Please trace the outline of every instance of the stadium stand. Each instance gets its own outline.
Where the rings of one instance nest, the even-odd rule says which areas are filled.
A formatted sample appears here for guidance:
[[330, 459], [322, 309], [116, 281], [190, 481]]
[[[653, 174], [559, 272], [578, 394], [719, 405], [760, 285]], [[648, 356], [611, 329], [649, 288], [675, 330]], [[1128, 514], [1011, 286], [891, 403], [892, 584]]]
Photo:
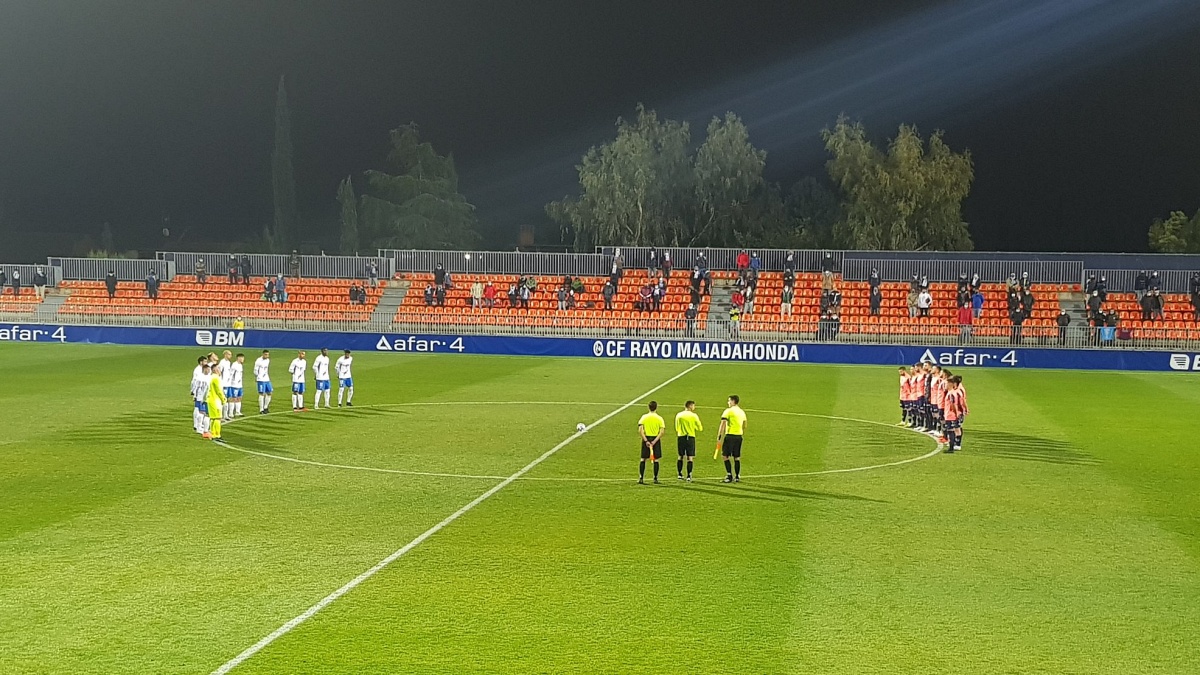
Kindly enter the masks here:
[[210, 276], [205, 284], [200, 284], [192, 275], [176, 275], [172, 281], [161, 283], [157, 300], [148, 299], [144, 282], [118, 282], [116, 296], [110, 299], [103, 281], [62, 281], [60, 287], [68, 290], [70, 295], [59, 310], [59, 315], [90, 316], [157, 316], [184, 317], [199, 315], [232, 318], [366, 322], [383, 294], [383, 288], [366, 288], [366, 304], [350, 304], [349, 289], [357, 281], [349, 279], [288, 279], [286, 303], [267, 302], [264, 298], [265, 277], [251, 277], [251, 284], [229, 283], [228, 278]]
[[19, 314], [32, 314], [42, 302], [36, 297], [33, 287], [23, 288], [20, 296], [14, 295], [12, 288], [7, 286], [0, 290], [0, 313]]
[[[445, 306], [426, 306], [422, 289], [434, 280], [432, 274], [415, 273], [403, 275], [411, 286], [396, 315], [397, 323], [538, 327], [609, 328], [621, 330], [683, 330], [685, 326], [684, 314], [690, 299], [687, 274], [677, 272], [669, 278], [665, 298], [659, 311], [651, 312], [638, 311], [634, 306], [640, 288], [649, 281], [643, 270], [627, 270], [618, 287], [612, 310], [605, 310], [601, 291], [608, 277], [594, 276], [576, 277], [583, 283], [584, 292], [577, 295], [577, 307], [572, 310], [558, 310], [556, 293], [564, 277], [536, 275], [537, 289], [531, 298], [528, 309], [510, 306], [507, 294], [508, 288], [522, 277], [515, 275], [497, 274], [483, 275], [457, 274], [453, 276], [454, 285], [447, 290]], [[497, 290], [495, 306], [491, 308], [471, 308], [470, 287], [475, 281], [492, 282]], [[709, 307], [709, 297], [705, 296], [697, 310], [696, 331], [703, 332]]]

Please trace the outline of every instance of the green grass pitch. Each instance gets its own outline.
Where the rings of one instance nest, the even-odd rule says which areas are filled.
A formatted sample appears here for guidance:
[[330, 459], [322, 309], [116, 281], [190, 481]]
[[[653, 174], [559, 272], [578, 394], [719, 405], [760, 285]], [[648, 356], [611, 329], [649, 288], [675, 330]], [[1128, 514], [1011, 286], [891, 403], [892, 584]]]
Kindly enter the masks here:
[[[930, 439], [890, 425], [897, 419], [894, 368], [706, 363], [653, 393], [669, 420], [687, 397], [698, 400], [704, 425], [694, 485], [677, 483], [670, 436], [662, 486], [636, 486], [638, 398], [692, 365], [684, 362], [359, 354], [356, 362], [357, 408], [291, 414], [283, 384], [289, 353], [275, 353], [276, 414], [260, 418], [248, 391], [245, 419], [226, 427], [230, 450], [191, 433], [188, 383], [197, 350], [63, 345], [0, 345], [0, 673], [210, 673], [280, 626], [572, 435], [577, 422], [592, 423], [637, 398], [637, 403], [599, 424], [234, 669], [238, 673], [1200, 673], [1200, 381], [1195, 375], [964, 370], [972, 407], [963, 452], [859, 472], [817, 473], [917, 459], [935, 448]], [[742, 484], [725, 486], [711, 452], [720, 409], [730, 393], [739, 393], [749, 416]]]

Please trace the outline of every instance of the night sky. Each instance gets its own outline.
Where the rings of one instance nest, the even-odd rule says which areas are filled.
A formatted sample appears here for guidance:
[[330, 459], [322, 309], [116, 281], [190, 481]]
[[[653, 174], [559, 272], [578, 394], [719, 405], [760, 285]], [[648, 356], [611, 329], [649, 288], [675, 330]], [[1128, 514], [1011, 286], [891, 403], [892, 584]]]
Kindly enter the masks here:
[[[965, 211], [980, 249], [1139, 251], [1152, 218], [1200, 206], [1200, 3], [1163, 0], [1014, 0], [936, 3], [911, 0], [793, 0], [789, 2], [405, 2], [69, 2], [21, 0], [0, 5], [0, 228], [94, 233], [110, 221], [119, 247], [153, 249], [164, 217], [196, 247], [259, 232], [272, 216], [270, 164], [275, 86], [280, 74], [288, 77], [300, 207], [310, 232], [336, 226], [335, 184], [344, 176], [382, 165], [388, 129], [413, 120], [440, 151], [453, 152], [489, 245], [509, 248], [522, 222], [536, 225], [540, 244], [557, 237], [540, 212], [544, 201], [575, 191], [574, 163], [590, 145], [612, 137], [614, 120], [642, 102], [669, 117], [691, 119], [696, 141], [708, 116], [727, 108], [745, 117], [755, 143], [768, 151], [769, 178], [785, 183], [824, 169], [818, 130], [844, 112], [863, 121], [880, 142], [902, 121], [945, 130], [951, 147], [973, 151], [977, 179]], [[1049, 11], [1070, 7], [1085, 10], [1065, 23], [1037, 26]], [[1115, 6], [1156, 6], [1155, 14], [1126, 21]], [[957, 52], [938, 45], [966, 34]]]

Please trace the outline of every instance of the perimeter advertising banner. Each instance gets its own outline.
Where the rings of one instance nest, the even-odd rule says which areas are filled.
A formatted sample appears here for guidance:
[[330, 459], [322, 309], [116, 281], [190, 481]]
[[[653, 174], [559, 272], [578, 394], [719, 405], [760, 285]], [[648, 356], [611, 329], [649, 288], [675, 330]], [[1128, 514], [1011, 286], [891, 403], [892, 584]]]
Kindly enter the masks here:
[[1200, 354], [1108, 349], [1071, 349], [869, 345], [618, 338], [587, 338], [330, 332], [37, 325], [0, 324], [0, 342], [81, 343], [191, 347], [249, 351], [265, 349], [319, 349], [413, 353], [580, 357], [607, 359], [669, 359], [691, 361], [782, 363], [808, 363], [899, 366], [926, 360], [948, 366], [971, 367], [1150, 371], [1200, 371]]

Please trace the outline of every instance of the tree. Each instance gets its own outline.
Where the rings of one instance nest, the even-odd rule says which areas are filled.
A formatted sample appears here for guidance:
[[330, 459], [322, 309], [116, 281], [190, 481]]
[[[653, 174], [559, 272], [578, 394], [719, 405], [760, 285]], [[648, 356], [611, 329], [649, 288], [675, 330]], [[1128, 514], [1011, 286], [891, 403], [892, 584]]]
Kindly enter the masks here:
[[782, 247], [815, 249], [831, 248], [835, 245], [833, 234], [834, 227], [841, 218], [842, 214], [838, 196], [825, 182], [814, 177], [806, 176], [792, 186], [785, 200], [788, 222], [788, 228], [785, 234], [786, 241], [778, 245]]
[[686, 245], [694, 245], [700, 242], [710, 246], [748, 245], [747, 239], [759, 239], [779, 226], [769, 227], [765, 218], [772, 210], [778, 218], [783, 213], [777, 209], [778, 195], [771, 192], [763, 178], [766, 152], [752, 147], [746, 127], [736, 115], [728, 112], [723, 120], [715, 118], [708, 125], [704, 142], [696, 153], [694, 169], [694, 196], [696, 208], [696, 230], [690, 233]]
[[272, 173], [274, 208], [273, 227], [267, 235], [268, 244], [275, 252], [287, 252], [293, 244], [297, 217], [296, 194], [293, 160], [293, 148], [291, 138], [290, 109], [288, 105], [285, 78], [281, 76], [278, 84], [275, 111], [275, 129], [274, 146], [272, 154]]
[[[391, 148], [387, 158], [387, 166], [392, 173], [375, 170], [365, 172], [366, 184], [356, 210], [359, 238], [372, 248], [383, 247], [410, 249], [438, 249], [471, 248], [481, 240], [476, 228], [475, 209], [458, 190], [458, 177], [452, 156], [438, 155], [429, 142], [421, 142], [416, 124], [409, 124], [390, 131]], [[346, 203], [343, 199], [343, 218], [345, 223]], [[346, 181], [347, 191], [353, 189]]]
[[1185, 213], [1180, 211], [1173, 211], [1166, 220], [1156, 219], [1152, 224], [1149, 230], [1149, 244], [1152, 251], [1160, 253], [1186, 253], [1193, 254], [1200, 253], [1200, 210], [1190, 220]]
[[834, 228], [834, 237], [838, 244], [850, 248], [873, 250], [971, 250], [972, 244], [966, 223], [962, 220], [961, 205], [975, 176], [970, 152], [955, 153], [945, 144], [941, 130], [930, 136], [927, 149], [915, 126], [903, 125], [884, 153], [869, 141], [862, 123], [851, 124], [843, 115], [833, 127], [821, 133], [832, 158], [826, 163], [829, 175], [843, 193], [843, 215]]
[[337, 197], [341, 207], [341, 225], [340, 250], [343, 255], [357, 255], [359, 246], [357, 201], [350, 176], [347, 176], [339, 185]]

